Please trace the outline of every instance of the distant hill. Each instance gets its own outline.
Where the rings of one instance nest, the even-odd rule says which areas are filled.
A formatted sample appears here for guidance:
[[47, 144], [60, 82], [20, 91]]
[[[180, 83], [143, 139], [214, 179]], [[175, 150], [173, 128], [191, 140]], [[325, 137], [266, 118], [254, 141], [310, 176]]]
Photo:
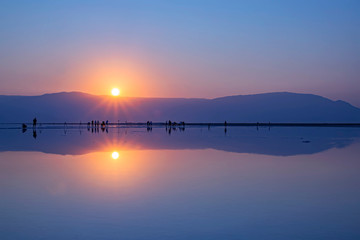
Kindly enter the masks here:
[[212, 99], [159, 98], [135, 98], [103, 96], [92, 95], [78, 92], [64, 92], [35, 96], [0, 96], [0, 122], [29, 122], [36, 116], [40, 122], [87, 122], [93, 119], [106, 120], [113, 122], [121, 121], [136, 122], [143, 122], [148, 120], [156, 122], [164, 122], [168, 120], [191, 122], [247, 122], [312, 122], [316, 123], [323, 122], [331, 123], [338, 122], [360, 122], [360, 109], [344, 101], [334, 101], [317, 95], [290, 93], [286, 92], [231, 96]]

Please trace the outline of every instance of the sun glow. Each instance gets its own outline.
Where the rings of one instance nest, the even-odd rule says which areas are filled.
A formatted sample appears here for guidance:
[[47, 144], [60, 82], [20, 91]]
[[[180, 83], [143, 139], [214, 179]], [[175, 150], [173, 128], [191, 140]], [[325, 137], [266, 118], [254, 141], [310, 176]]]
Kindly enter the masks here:
[[119, 158], [119, 153], [115, 151], [112, 153], [112, 158], [115, 160]]
[[120, 92], [121, 91], [117, 88], [114, 88], [111, 90], [111, 94], [114, 96], [119, 96]]

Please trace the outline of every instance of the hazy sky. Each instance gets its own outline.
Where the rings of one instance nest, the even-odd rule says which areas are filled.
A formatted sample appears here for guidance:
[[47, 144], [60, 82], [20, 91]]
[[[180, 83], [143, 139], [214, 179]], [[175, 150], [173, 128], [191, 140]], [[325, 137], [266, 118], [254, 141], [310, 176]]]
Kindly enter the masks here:
[[166, 97], [204, 97], [209, 98], [228, 95], [283, 91], [299, 92], [319, 94], [332, 99], [342, 99], [360, 107], [360, 1], [330, 1], [303, 1], [228, 1], [224, 0], [184, 1], [167, 0], [161, 1], [92, 1], [88, 0], [32, 1], [0, 0], [0, 94], [34, 95], [51, 92], [68, 91], [81, 91], [96, 94], [109, 94], [111, 87], [120, 87], [123, 96]]

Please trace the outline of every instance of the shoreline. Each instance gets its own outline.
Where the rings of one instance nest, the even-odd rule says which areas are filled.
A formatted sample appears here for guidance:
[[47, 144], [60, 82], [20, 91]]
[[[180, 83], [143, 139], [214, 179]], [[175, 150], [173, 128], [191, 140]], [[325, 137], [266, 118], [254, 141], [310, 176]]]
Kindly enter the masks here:
[[[285, 127], [360, 127], [360, 123], [270, 123], [272, 122], [264, 123], [260, 122], [256, 123], [211, 123], [191, 123], [178, 124], [180, 123], [170, 125], [162, 122], [156, 122], [149, 124], [145, 122], [123, 122], [119, 123], [108, 123], [107, 127], [119, 127], [134, 126], [141, 127], [139, 126], [148, 127], [158, 126], [171, 127], [199, 126], [210, 127], [216, 127], [220, 126], [227, 127]], [[44, 125], [49, 126], [84, 126], [95, 127], [97, 126], [88, 125], [88, 122], [84, 123], [64, 122], [61, 123], [57, 122], [45, 122], [43, 123], [38, 123], [36, 127], [43, 127]], [[0, 123], [0, 125], [19, 125], [19, 128], [22, 128], [22, 123]], [[29, 129], [33, 127], [33, 123], [25, 123]]]

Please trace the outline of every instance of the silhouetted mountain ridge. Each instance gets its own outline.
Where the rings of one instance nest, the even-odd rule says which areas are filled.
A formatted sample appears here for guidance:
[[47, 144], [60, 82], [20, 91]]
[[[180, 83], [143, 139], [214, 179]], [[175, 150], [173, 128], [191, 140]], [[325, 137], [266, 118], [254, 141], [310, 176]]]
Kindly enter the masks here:
[[360, 122], [360, 109], [355, 107], [348, 103], [340, 100], [335, 101], [316, 95], [281, 92], [246, 95], [237, 95], [211, 99], [191, 98], [149, 98], [127, 97], [100, 96], [79, 92], [61, 92], [36, 96], [0, 96], [0, 122], [30, 122], [32, 118], [37, 117], [40, 122], [85, 122], [94, 119], [105, 120], [107, 119], [114, 122], [123, 121], [143, 122], [148, 120], [156, 122], [163, 122], [167, 120], [191, 122], [270, 122], [326, 122], [330, 123], [337, 122]]

